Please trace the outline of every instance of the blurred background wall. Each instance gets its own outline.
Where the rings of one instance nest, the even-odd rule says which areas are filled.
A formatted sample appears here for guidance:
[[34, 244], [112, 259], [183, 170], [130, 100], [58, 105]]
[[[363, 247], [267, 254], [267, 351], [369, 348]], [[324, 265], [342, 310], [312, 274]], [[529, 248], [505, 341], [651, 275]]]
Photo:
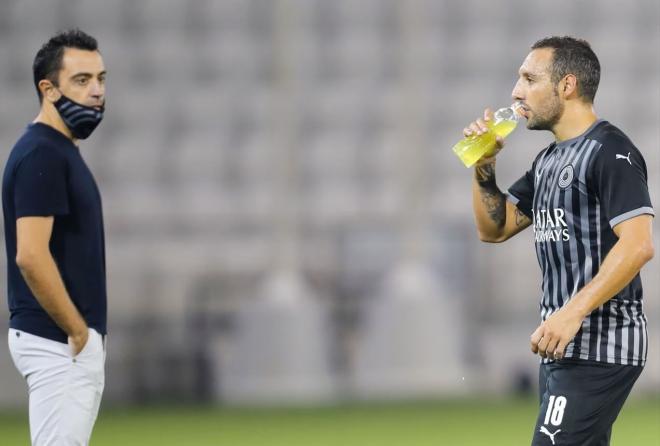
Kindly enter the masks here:
[[[480, 245], [473, 228], [470, 199], [471, 175], [450, 152], [465, 124], [481, 114], [484, 107], [508, 105], [518, 69], [534, 40], [550, 35], [574, 35], [590, 41], [602, 64], [602, 81], [595, 101], [598, 113], [624, 130], [647, 158], [652, 196], [658, 206], [660, 122], [660, 6], [656, 0], [507, 1], [450, 0], [138, 0], [0, 0], [0, 159], [5, 160], [13, 143], [38, 110], [30, 66], [37, 49], [57, 30], [77, 26], [98, 38], [108, 71], [107, 116], [97, 132], [80, 146], [102, 189], [106, 222], [109, 287], [109, 330], [106, 401], [125, 404], [158, 401], [213, 401], [227, 403], [327, 402], [359, 398], [434, 397], [523, 392], [535, 387], [538, 360], [529, 351], [529, 336], [538, 323], [540, 277], [530, 229], [504, 245]], [[504, 190], [530, 166], [535, 154], [552, 139], [549, 133], [530, 132], [522, 126], [511, 136], [498, 164], [498, 182]], [[643, 272], [652, 341], [647, 368], [634, 392], [658, 392], [660, 381], [660, 296], [657, 258]], [[3, 341], [0, 345], [0, 406], [26, 405], [26, 391]], [[0, 304], [0, 333], [7, 329], [8, 311]], [[0, 282], [6, 290], [4, 254], [0, 259]]]

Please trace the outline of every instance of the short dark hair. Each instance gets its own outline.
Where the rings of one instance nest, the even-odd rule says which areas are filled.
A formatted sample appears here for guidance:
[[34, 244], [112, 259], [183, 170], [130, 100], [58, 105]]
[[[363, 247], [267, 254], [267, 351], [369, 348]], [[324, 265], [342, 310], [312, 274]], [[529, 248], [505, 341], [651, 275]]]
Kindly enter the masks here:
[[54, 85], [58, 86], [58, 74], [62, 67], [62, 61], [65, 48], [73, 48], [91, 51], [98, 51], [98, 45], [95, 38], [78, 29], [72, 29], [59, 32], [51, 38], [40, 48], [35, 57], [33, 64], [33, 75], [34, 83], [40, 102], [42, 101], [42, 95], [39, 89], [38, 85], [41, 80], [46, 79], [50, 80]]
[[542, 39], [533, 44], [531, 49], [549, 48], [553, 48], [552, 80], [555, 84], [568, 74], [572, 74], [576, 76], [577, 80], [577, 87], [578, 95], [588, 102], [593, 103], [600, 79], [600, 64], [596, 55], [587, 41], [567, 36], [562, 37], [554, 36]]

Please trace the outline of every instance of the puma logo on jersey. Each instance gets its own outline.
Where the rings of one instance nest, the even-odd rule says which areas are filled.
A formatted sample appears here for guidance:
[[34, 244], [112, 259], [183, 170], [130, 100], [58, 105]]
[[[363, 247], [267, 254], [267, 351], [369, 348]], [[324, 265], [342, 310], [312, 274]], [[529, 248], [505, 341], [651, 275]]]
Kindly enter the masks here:
[[632, 164], [630, 157], [631, 152], [628, 152], [628, 155], [626, 156], [620, 154], [616, 154], [616, 159], [624, 159], [628, 161], [631, 166]]
[[551, 440], [553, 445], [555, 445], [555, 435], [562, 431], [559, 428], [556, 432], [552, 433], [544, 426], [541, 426], [540, 431], [540, 432], [549, 436]]

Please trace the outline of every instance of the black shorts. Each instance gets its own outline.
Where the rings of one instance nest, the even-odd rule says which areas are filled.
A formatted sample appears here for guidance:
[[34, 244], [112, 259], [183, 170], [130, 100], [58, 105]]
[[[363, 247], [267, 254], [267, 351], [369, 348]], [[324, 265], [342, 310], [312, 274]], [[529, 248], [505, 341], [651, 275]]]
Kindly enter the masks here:
[[541, 364], [539, 376], [541, 405], [533, 437], [532, 446], [606, 446], [610, 444], [612, 426], [643, 367], [609, 364], [591, 361], [567, 359], [549, 364]]

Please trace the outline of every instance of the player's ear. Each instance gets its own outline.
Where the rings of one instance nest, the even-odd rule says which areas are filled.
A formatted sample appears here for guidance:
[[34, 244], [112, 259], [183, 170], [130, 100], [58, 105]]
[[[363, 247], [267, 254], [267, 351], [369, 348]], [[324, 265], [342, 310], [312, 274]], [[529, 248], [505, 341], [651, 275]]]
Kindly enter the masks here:
[[575, 75], [571, 74], [567, 74], [560, 82], [559, 89], [562, 94], [567, 98], [573, 95], [577, 95], [577, 79]]
[[61, 94], [54, 84], [50, 80], [46, 79], [39, 80], [38, 87], [44, 99], [52, 103], [56, 102], [61, 96]]

